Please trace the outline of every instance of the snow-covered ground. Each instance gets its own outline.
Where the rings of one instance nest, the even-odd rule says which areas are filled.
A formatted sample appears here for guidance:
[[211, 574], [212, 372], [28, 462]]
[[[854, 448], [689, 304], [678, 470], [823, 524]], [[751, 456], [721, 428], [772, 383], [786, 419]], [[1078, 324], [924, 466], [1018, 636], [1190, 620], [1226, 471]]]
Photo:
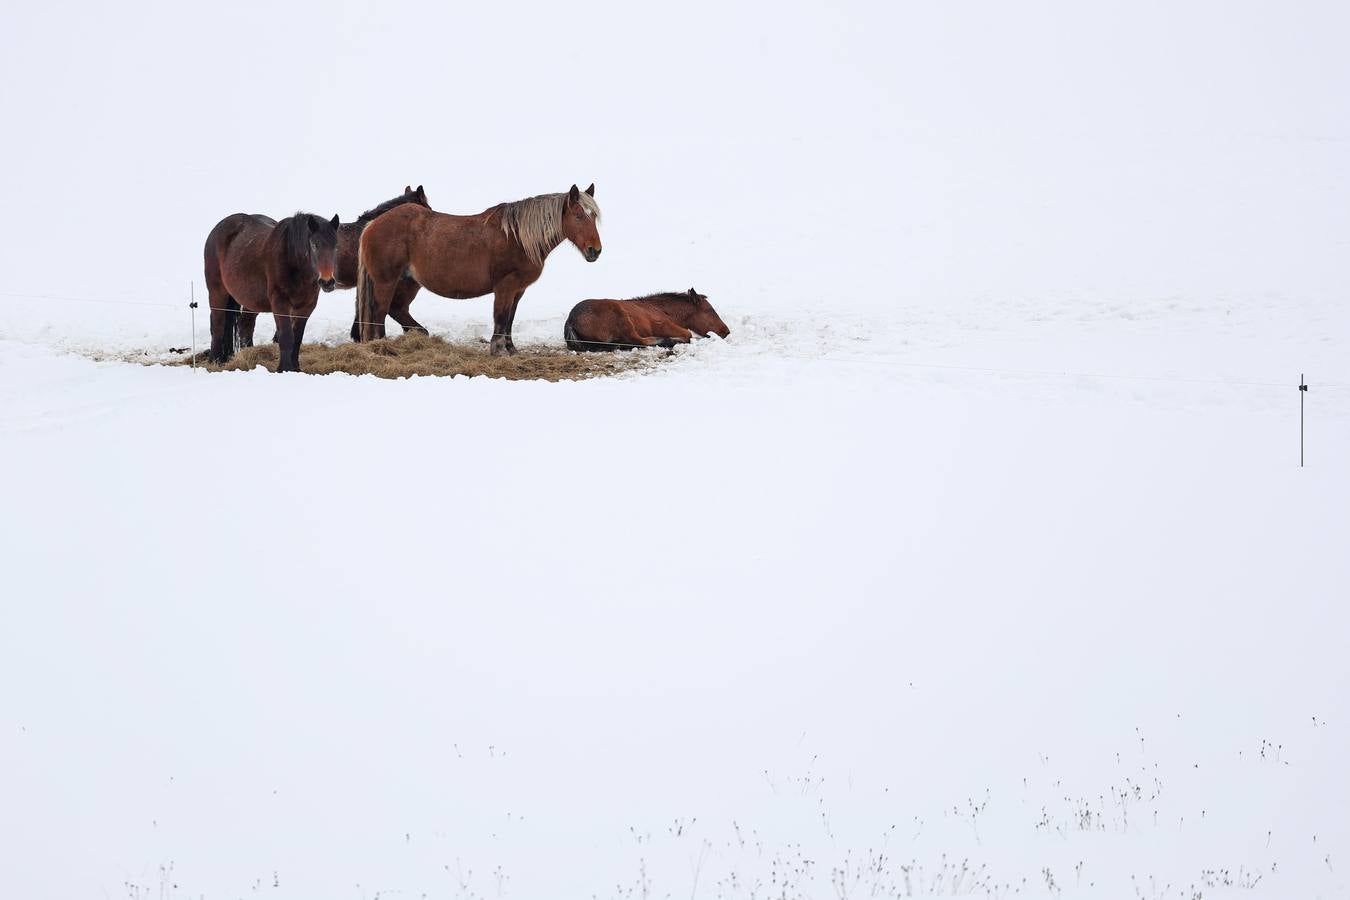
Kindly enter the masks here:
[[[0, 344], [8, 597], [3, 642], [7, 875], [19, 896], [681, 896], [807, 896], [953, 893], [1106, 896], [1344, 896], [1350, 853], [1345, 585], [1344, 512], [1350, 505], [1350, 389], [1314, 387], [1309, 399], [1309, 468], [1298, 469], [1295, 388], [975, 371], [962, 367], [1275, 381], [1304, 359], [1350, 383], [1320, 340], [1301, 346], [1259, 309], [1168, 310], [1126, 319], [1105, 308], [1078, 320], [985, 330], [937, 314], [901, 317], [889, 334], [827, 316], [734, 316], [731, 341], [694, 346], [653, 374], [574, 384], [216, 375], [85, 359], [29, 344]], [[525, 338], [557, 331], [532, 320]]]
[[[849, 898], [895, 896], [1274, 898], [1350, 897], [1350, 558], [1344, 550], [1350, 495], [1350, 176], [1341, 8], [1197, 3], [932, 12], [865, 4], [776, 12], [768, 32], [751, 6], [643, 14], [601, 3], [594, 33], [541, 9], [502, 85], [455, 77], [451, 61], [497, 62], [489, 37], [512, 16], [418, 7], [252, 10], [203, 25], [177, 7], [83, 12], [62, 24], [63, 46], [84, 68], [24, 79], [58, 13], [29, 9], [3, 38], [6, 119], [43, 125], [0, 150], [8, 215], [0, 225], [0, 568], [0, 892], [22, 898]], [[517, 342], [556, 344], [575, 300], [694, 286], [711, 297], [733, 334], [682, 349], [652, 371], [580, 383], [211, 374], [144, 364], [192, 341], [186, 297], [209, 226], [234, 208], [352, 214], [420, 181], [438, 209], [465, 211], [596, 180], [606, 255], [592, 266], [564, 247], [521, 304]], [[295, 34], [328, 39], [338, 80], [311, 79], [324, 54], [285, 70], [309, 105], [308, 145], [287, 148], [286, 115], [252, 103]], [[583, 75], [523, 133], [496, 95], [552, 83], [571, 50]], [[470, 339], [487, 333], [490, 302], [421, 297], [415, 313], [435, 330]], [[420, 122], [371, 144], [350, 117], [392, 83], [429, 86], [386, 96], [385, 123]], [[345, 340], [353, 296], [324, 295], [309, 338]], [[218, 67], [238, 45], [268, 64], [226, 90]], [[384, 53], [416, 73], [347, 78]], [[1307, 468], [1299, 468], [1299, 374], [1307, 372]], [[210, 129], [249, 112], [257, 129]]]

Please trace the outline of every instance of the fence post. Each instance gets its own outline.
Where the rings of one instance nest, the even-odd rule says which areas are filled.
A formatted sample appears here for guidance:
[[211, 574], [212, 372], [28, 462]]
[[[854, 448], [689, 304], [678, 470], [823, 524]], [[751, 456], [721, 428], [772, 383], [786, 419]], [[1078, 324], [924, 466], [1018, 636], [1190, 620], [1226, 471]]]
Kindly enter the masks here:
[[195, 282], [190, 282], [190, 292], [191, 330], [191, 366], [195, 371], [195, 311], [198, 305], [195, 299]]
[[1300, 467], [1304, 467], [1304, 398], [1308, 390], [1305, 373], [1301, 373], [1299, 389], [1300, 393]]

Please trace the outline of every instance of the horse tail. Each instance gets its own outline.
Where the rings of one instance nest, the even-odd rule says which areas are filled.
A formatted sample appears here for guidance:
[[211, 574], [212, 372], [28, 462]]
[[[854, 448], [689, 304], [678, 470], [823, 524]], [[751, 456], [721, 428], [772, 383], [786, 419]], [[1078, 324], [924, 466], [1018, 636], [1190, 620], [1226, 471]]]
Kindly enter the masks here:
[[240, 320], [241, 305], [231, 296], [227, 296], [225, 300], [225, 315], [224, 332], [233, 337], [232, 347], [237, 348], [241, 347]]
[[373, 281], [366, 267], [363, 254], [358, 249], [357, 285], [355, 309], [355, 316], [351, 333], [352, 340], [358, 343], [361, 339], [362, 322], [375, 322], [375, 296]]
[[582, 351], [584, 348], [580, 342], [572, 321], [569, 316], [564, 328], [564, 336], [568, 349], [574, 351]]

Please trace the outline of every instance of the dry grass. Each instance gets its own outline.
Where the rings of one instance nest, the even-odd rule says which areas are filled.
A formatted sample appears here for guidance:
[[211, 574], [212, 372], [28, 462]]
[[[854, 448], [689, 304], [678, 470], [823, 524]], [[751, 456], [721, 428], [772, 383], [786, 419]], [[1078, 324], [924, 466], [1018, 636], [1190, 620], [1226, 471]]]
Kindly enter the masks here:
[[[302, 344], [300, 359], [302, 372], [314, 374], [341, 372], [356, 375], [370, 374], [383, 378], [422, 376], [480, 375], [515, 380], [580, 380], [647, 368], [666, 356], [666, 352], [636, 351], [617, 353], [577, 353], [558, 347], [525, 347], [514, 357], [491, 357], [486, 343], [455, 343], [414, 332], [367, 343]], [[250, 370], [259, 366], [275, 372], [279, 356], [277, 344], [267, 343], [241, 351], [225, 365], [207, 364], [205, 352], [198, 354], [197, 366], [214, 372]], [[184, 358], [173, 365], [188, 365], [190, 361]]]

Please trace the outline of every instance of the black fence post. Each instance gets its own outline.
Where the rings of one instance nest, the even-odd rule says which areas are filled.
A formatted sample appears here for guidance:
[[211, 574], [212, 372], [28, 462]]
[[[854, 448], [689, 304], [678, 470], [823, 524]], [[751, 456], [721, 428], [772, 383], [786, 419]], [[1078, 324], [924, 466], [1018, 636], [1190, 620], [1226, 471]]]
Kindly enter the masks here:
[[1299, 389], [1300, 393], [1300, 467], [1304, 467], [1304, 398], [1308, 390], [1305, 373], [1301, 373]]

